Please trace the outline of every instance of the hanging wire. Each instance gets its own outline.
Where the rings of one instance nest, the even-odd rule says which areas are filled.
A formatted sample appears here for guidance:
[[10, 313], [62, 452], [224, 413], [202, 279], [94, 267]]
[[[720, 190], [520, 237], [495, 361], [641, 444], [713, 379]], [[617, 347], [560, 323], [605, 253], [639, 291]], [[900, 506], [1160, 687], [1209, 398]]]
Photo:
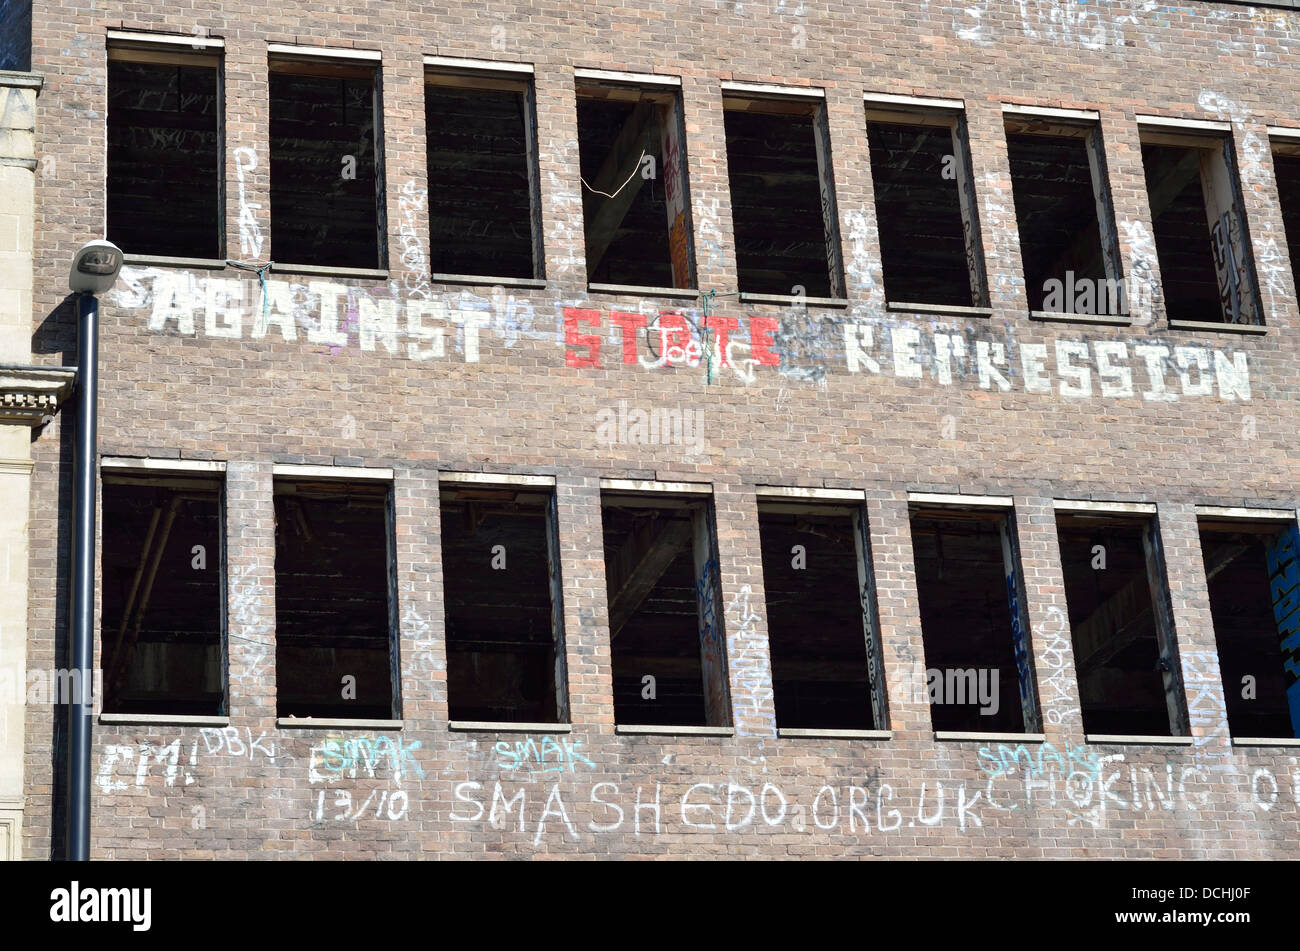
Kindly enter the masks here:
[[601, 195], [607, 198], [613, 198], [623, 191], [626, 187], [635, 177], [641, 166], [643, 160], [648, 153], [643, 149], [635, 164], [632, 172], [621, 186], [612, 194], [601, 191], [594, 188], [580, 175], [580, 180], [587, 189], [595, 194]]
[[715, 372], [714, 359], [715, 351], [711, 341], [711, 333], [708, 323], [708, 319], [713, 313], [712, 307], [715, 300], [719, 297], [726, 297], [739, 296], [739, 292], [725, 292], [720, 294], [715, 290], [711, 289], [700, 293], [702, 317], [700, 329], [703, 353], [706, 363], [706, 385], [710, 385], [715, 380]]
[[269, 315], [269, 297], [266, 284], [265, 274], [272, 269], [273, 262], [268, 261], [263, 264], [255, 262], [243, 262], [227, 259], [225, 263], [229, 266], [243, 270], [255, 272], [258, 277], [262, 293], [264, 321]]

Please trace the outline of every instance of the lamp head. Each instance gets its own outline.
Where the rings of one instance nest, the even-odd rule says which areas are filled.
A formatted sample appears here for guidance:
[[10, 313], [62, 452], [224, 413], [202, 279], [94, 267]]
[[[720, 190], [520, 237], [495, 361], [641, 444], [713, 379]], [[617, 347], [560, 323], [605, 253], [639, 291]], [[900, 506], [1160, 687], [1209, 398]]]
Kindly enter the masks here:
[[82, 246], [74, 257], [70, 273], [69, 286], [74, 293], [88, 292], [95, 295], [103, 293], [111, 289], [116, 282], [123, 263], [123, 253], [117, 246], [106, 240], [93, 240]]

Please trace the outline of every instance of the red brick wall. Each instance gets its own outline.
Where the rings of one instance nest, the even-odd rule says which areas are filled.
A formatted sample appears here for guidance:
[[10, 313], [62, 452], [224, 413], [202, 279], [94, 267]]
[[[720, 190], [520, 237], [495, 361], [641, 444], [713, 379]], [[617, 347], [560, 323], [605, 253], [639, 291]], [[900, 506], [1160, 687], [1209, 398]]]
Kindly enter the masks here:
[[[237, 148], [255, 149], [259, 166], [243, 176], [244, 201], [268, 240], [266, 42], [292, 42], [382, 50], [390, 280], [337, 279], [358, 299], [460, 299], [460, 287], [427, 287], [401, 231], [426, 234], [422, 55], [527, 61], [535, 66], [547, 287], [540, 291], [469, 289], [492, 317], [471, 363], [450, 326], [444, 358], [411, 360], [405, 345], [333, 348], [306, 339], [319, 311], [304, 308], [289, 342], [278, 325], [254, 339], [255, 302], [244, 305], [241, 340], [206, 334], [201, 293], [153, 331], [159, 278], [178, 269], [133, 270], [103, 309], [101, 451], [227, 461], [231, 727], [226, 735], [182, 727], [95, 727], [93, 838], [97, 858], [593, 855], [1283, 857], [1299, 834], [1300, 767], [1288, 750], [1229, 746], [1193, 505], [1296, 506], [1300, 328], [1264, 127], [1300, 124], [1300, 14], [1194, 2], [1163, 14], [1131, 2], [1082, 6], [1004, 1], [844, 4], [829, 10], [789, 2], [582, 8], [552, 1], [459, 8], [370, 2], [335, 13], [295, 1], [137, 4], [106, 17], [83, 4], [36, 2], [32, 66], [43, 73], [37, 148], [55, 160], [39, 178], [34, 349], [45, 362], [72, 361], [76, 333], [63, 288], [72, 251], [103, 231], [105, 29], [199, 32], [225, 39], [227, 254], [240, 256]], [[770, 735], [771, 700], [749, 666], [732, 664], [737, 737], [632, 737], [615, 735], [598, 489], [600, 476], [710, 482], [716, 499], [726, 635], [762, 639], [766, 624], [753, 487], [763, 483], [862, 489], [868, 502], [893, 739], [778, 739]], [[720, 87], [725, 80], [813, 85], [826, 90], [850, 306], [843, 310], [743, 306], [721, 295], [712, 312], [741, 320], [737, 339], [747, 343], [749, 316], [776, 318], [779, 364], [706, 379], [704, 368], [623, 366], [609, 310], [676, 310], [681, 302], [586, 293], [573, 79], [574, 66], [680, 75], [700, 288], [736, 291]], [[1134, 115], [1141, 113], [1231, 121], [1269, 330], [1263, 337], [1171, 330], [1160, 308], [1122, 329], [1029, 321], [1000, 112], [1003, 101], [1099, 111], [1126, 273], [1157, 270]], [[271, 464], [286, 462], [394, 467], [404, 726], [400, 732], [277, 730], [274, 724], [274, 552]], [[441, 469], [556, 474], [572, 732], [547, 743], [547, 763], [515, 766], [515, 735], [448, 732], [436, 472]], [[1035, 768], [1002, 768], [995, 744], [934, 741], [925, 704], [913, 703], [924, 666], [906, 510], [907, 490], [1005, 494], [1015, 499], [1048, 749], [1030, 746]], [[1051, 498], [1158, 501], [1195, 747], [1087, 746], [1080, 723]], [[886, 312], [862, 106], [864, 91], [964, 98], [994, 316], [959, 320]], [[39, 438], [32, 524], [31, 665], [52, 666], [65, 603], [70, 418]], [[1060, 340], [1127, 343], [1135, 395], [1103, 398], [1094, 362], [1090, 398], [1025, 390], [1018, 348]], [[1173, 367], [1164, 375], [1175, 400], [1149, 400], [1140, 345], [1203, 347], [1247, 355], [1251, 394], [1184, 395]], [[703, 410], [707, 449], [599, 443], [597, 412], [627, 405]], [[53, 710], [28, 710], [26, 855], [50, 853]], [[601, 366], [568, 366], [561, 322], [565, 305], [600, 310]], [[328, 740], [371, 739], [378, 775], [330, 775], [321, 756]], [[971, 353], [979, 341], [1008, 348], [1011, 387], [981, 386]], [[842, 324], [871, 328], [878, 371], [849, 372]], [[962, 335], [968, 352], [944, 384], [931, 354], [934, 332]], [[915, 329], [926, 353], [920, 379], [897, 375], [894, 344]], [[495, 792], [527, 802], [502, 820]], [[257, 283], [232, 269], [189, 274]]]

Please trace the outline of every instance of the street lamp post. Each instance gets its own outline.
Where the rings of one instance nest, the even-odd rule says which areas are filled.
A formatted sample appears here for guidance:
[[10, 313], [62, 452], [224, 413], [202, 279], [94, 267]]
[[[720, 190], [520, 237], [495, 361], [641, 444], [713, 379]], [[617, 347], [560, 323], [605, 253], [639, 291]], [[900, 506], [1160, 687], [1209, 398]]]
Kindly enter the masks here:
[[90, 858], [91, 722], [93, 711], [93, 644], [95, 520], [95, 469], [97, 445], [98, 296], [114, 286], [124, 260], [121, 250], [108, 241], [98, 240], [85, 244], [74, 258], [68, 287], [78, 295], [78, 358], [76, 382], [76, 425], [74, 451], [74, 518], [72, 540], [71, 625], [68, 663], [73, 674], [67, 680], [74, 689], [69, 704], [67, 858], [80, 862]]

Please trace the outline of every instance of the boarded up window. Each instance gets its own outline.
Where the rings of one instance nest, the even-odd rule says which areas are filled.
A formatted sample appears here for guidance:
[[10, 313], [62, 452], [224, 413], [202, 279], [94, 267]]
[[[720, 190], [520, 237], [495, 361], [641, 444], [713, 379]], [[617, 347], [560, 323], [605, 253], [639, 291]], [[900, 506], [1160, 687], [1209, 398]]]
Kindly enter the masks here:
[[694, 287], [685, 170], [684, 137], [679, 96], [675, 93], [621, 84], [585, 82], [578, 86], [578, 125], [588, 280], [593, 284], [685, 288]]
[[384, 268], [382, 198], [377, 67], [277, 57], [272, 59], [269, 80], [271, 251], [275, 261], [303, 265], [364, 268]]
[[428, 161], [430, 236], [430, 267], [434, 274], [536, 279], [542, 278], [542, 240], [537, 196], [534, 105], [531, 84], [516, 77], [469, 76], [431, 71], [426, 76], [426, 118]]
[[711, 507], [705, 500], [669, 496], [608, 493], [601, 495], [616, 721], [621, 724], [721, 726], [731, 723], [716, 545]]
[[870, 560], [862, 508], [761, 501], [759, 515], [770, 652], [777, 722], [780, 728], [811, 729], [885, 729], [884, 680], [880, 662], [880, 646], [870, 582]]
[[449, 702], [451, 720], [550, 723], [568, 720], [558, 551], [555, 535], [553, 493], [536, 489], [447, 485], [441, 492], [441, 536], [444, 578]]
[[107, 473], [103, 476], [102, 593], [101, 637], [105, 711], [116, 713], [215, 715], [225, 713], [223, 638], [225, 610], [224, 599], [220, 483], [212, 480], [177, 477], [138, 479]]
[[280, 717], [397, 719], [397, 663], [395, 605], [391, 559], [389, 489], [383, 485], [277, 480], [275, 490], [276, 542], [275, 580], [277, 713]]
[[222, 111], [220, 58], [214, 55], [110, 46], [108, 68], [107, 157], [107, 237], [129, 254], [216, 259], [224, 256]]
[[724, 96], [728, 170], [740, 292], [764, 295], [786, 295], [843, 298], [843, 278], [828, 129], [822, 103], [796, 99], [762, 99]]

